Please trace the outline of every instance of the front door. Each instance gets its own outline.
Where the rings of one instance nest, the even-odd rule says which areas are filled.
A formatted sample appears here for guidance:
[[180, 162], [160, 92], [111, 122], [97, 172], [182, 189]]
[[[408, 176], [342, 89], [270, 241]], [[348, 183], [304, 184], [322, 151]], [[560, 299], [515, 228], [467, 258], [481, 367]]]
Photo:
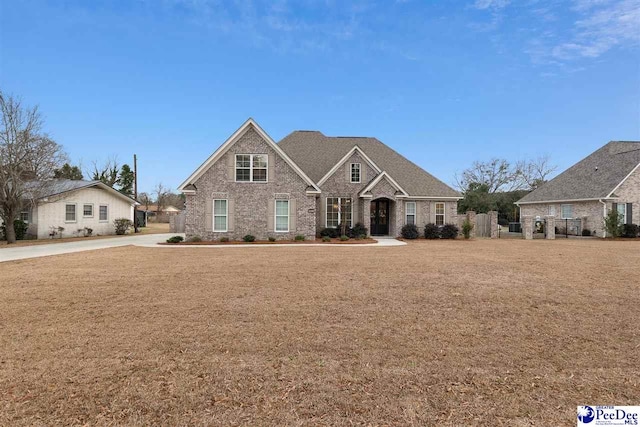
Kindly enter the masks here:
[[389, 235], [389, 200], [376, 200], [371, 202], [370, 209], [370, 225], [371, 229], [370, 234], [373, 235]]

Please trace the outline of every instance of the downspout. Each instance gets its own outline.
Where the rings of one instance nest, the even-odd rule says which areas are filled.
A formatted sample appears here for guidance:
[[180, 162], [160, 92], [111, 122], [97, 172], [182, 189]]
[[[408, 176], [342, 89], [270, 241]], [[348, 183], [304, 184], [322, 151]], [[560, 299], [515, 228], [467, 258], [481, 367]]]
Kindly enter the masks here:
[[[607, 215], [607, 207], [606, 202], [601, 199], [599, 199], [599, 202], [603, 204], [603, 222], [606, 217]], [[606, 227], [603, 227], [603, 238], [607, 238], [607, 234]]]

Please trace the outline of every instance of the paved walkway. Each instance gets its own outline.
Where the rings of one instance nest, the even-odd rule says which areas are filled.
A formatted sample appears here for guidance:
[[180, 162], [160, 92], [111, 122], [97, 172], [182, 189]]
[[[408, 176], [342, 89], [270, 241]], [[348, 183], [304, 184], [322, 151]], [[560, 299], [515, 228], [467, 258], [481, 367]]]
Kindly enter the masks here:
[[[0, 249], [0, 262], [10, 261], [55, 255], [126, 246], [130, 245], [165, 249], [198, 248], [215, 248], [219, 249], [244, 248], [287, 247], [293, 246], [288, 244], [250, 245], [158, 245], [176, 233], [171, 234], [158, 234], [130, 236], [90, 240], [17, 247]], [[383, 237], [376, 237], [377, 243], [363, 244], [337, 244], [333, 245], [321, 244], [305, 244], [295, 245], [299, 248], [312, 247], [374, 247], [402, 246], [407, 244], [393, 238]]]

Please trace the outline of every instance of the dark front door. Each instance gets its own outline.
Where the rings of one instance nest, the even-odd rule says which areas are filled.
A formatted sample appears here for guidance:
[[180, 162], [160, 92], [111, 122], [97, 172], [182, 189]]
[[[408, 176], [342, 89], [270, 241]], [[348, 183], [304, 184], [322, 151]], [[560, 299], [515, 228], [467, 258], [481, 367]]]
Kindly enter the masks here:
[[389, 200], [376, 200], [371, 202], [370, 209], [370, 225], [371, 229], [370, 234], [373, 235], [389, 235]]

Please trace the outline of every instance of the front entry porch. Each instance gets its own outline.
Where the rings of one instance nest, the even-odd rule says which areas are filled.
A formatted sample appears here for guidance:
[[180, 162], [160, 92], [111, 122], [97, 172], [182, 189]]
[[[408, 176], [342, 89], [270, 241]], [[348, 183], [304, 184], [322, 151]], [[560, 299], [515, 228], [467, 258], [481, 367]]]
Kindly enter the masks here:
[[370, 201], [370, 234], [373, 236], [385, 236], [390, 235], [393, 230], [391, 228], [391, 219], [394, 202], [386, 198], [382, 198]]

